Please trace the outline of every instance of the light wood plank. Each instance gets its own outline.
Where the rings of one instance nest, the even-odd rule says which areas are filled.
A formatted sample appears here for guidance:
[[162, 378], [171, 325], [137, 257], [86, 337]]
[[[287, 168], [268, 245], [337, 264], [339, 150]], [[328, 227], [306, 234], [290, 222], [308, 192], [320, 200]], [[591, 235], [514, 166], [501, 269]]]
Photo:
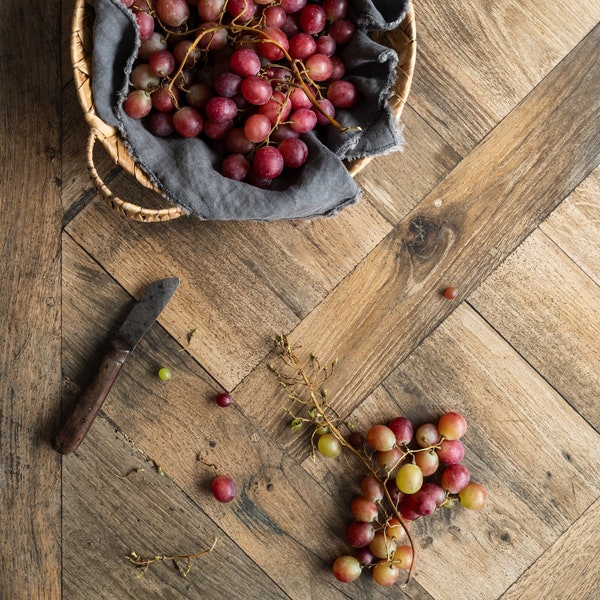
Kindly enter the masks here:
[[364, 193], [364, 198], [374, 205], [393, 225], [401, 219], [454, 168], [461, 158], [408, 104], [402, 112], [401, 120], [406, 143], [402, 151], [379, 157], [373, 160], [357, 175], [356, 180]]
[[[84, 246], [92, 248], [96, 259], [129, 290], [135, 290], [161, 276], [178, 275], [183, 283], [164, 316], [171, 324], [170, 331], [184, 346], [191, 331], [199, 330], [188, 350], [227, 388], [231, 389], [252, 369], [268, 350], [265, 344], [274, 331], [290, 330], [384, 237], [391, 227], [367, 202], [344, 211], [337, 219], [318, 219], [310, 222], [252, 223], [201, 223], [194, 219], [182, 218], [175, 222], [147, 225], [127, 221], [103, 205], [93, 205], [81, 213], [68, 227], [69, 233]], [[158, 256], [152, 273], [141, 274], [148, 256]]]
[[581, 269], [600, 286], [600, 168], [596, 168], [547, 219], [540, 227]]
[[598, 351], [598, 340], [600, 336], [600, 288], [592, 281], [551, 241], [540, 231], [536, 231], [468, 300], [510, 343], [545, 378], [594, 426], [600, 431], [600, 408], [597, 400], [600, 387], [600, 357]]
[[[485, 279], [531, 232], [596, 166], [600, 158], [600, 139], [597, 134], [600, 117], [600, 107], [596, 101], [597, 81], [600, 77], [600, 26], [508, 117], [424, 199], [348, 277], [292, 332], [291, 339], [295, 345], [315, 347], [324, 360], [341, 359], [339, 369], [333, 374], [331, 386], [342, 415], [350, 411], [450, 313], [460, 300]], [[250, 416], [262, 422], [276, 435], [282, 431], [280, 421], [268, 409], [279, 392], [265, 365], [258, 369], [237, 388]], [[448, 285], [458, 286], [460, 293], [456, 301], [448, 302], [440, 293]]]
[[443, 3], [415, 2], [418, 27], [418, 49], [417, 64], [409, 104], [462, 154], [466, 154], [540, 82], [580, 41], [600, 20], [600, 9], [596, 3], [578, 0], [555, 10], [537, 0], [522, 2], [512, 0], [490, 3], [485, 0], [452, 1]]
[[59, 5], [55, 2], [34, 2], [26, 0], [17, 6], [8, 2], [0, 3], [0, 79], [3, 83], [0, 123], [0, 247], [3, 251], [0, 266], [0, 576], [0, 598], [61, 598], [60, 501], [60, 458], [48, 444], [60, 411], [60, 319], [61, 315], [60, 266], [60, 91], [59, 47]]
[[600, 587], [600, 535], [600, 501], [596, 501], [565, 533], [506, 593], [501, 596], [501, 600], [537, 600], [542, 589], [545, 598], [565, 600], [596, 600]]

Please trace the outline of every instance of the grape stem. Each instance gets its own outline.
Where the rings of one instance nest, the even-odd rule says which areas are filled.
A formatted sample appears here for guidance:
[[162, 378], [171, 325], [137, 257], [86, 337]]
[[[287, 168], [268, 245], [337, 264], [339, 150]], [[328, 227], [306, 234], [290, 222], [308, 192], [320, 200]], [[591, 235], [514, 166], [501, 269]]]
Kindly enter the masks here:
[[[287, 50], [276, 40], [263, 31], [254, 27], [237, 24], [233, 22], [229, 26], [221, 24], [202, 30], [196, 37], [187, 49], [173, 77], [171, 78], [167, 88], [171, 96], [174, 83], [182, 73], [185, 65], [189, 57], [205, 35], [209, 34], [213, 34], [221, 29], [225, 29], [234, 33], [244, 31], [259, 35], [263, 40], [273, 44], [282, 52], [285, 59], [289, 62], [293, 74], [297, 82], [303, 90], [315, 108], [337, 129], [341, 132], [358, 131], [362, 131], [362, 128], [358, 126], [351, 127], [342, 125], [334, 118], [325, 112], [314, 97], [305, 80], [303, 75], [310, 79], [305, 70], [301, 72], [298, 65], [304, 66], [302, 61], [292, 58]], [[317, 87], [311, 79], [310, 82]]]
[[[213, 551], [217, 542], [217, 538], [215, 538], [211, 547], [195, 554], [183, 555], [157, 555], [152, 558], [142, 558], [133, 550], [127, 557], [128, 560], [139, 568], [138, 577], [141, 577], [147, 570], [151, 564], [161, 561], [172, 561], [178, 572], [184, 577], [188, 575], [191, 569], [193, 559], [196, 559]], [[178, 561], [186, 561], [184, 566]]]
[[[301, 384], [305, 386], [309, 393], [310, 401], [321, 420], [319, 422], [328, 427], [330, 432], [337, 438], [341, 445], [357, 457], [372, 476], [381, 481], [379, 474], [365, 455], [349, 443], [332, 420], [328, 416], [320, 399], [324, 396], [317, 391], [315, 384], [307, 374], [302, 362], [294, 351], [285, 335], [279, 335], [274, 341], [291, 363], [301, 379]], [[413, 559], [407, 577], [407, 584], [412, 579], [416, 558], [416, 546], [410, 529], [396, 506], [386, 485], [389, 475], [383, 482], [383, 488], [386, 499], [394, 515], [400, 523], [406, 534], [413, 553]], [[291, 394], [292, 399], [299, 400], [298, 394]], [[278, 374], [272, 366], [271, 370]]]

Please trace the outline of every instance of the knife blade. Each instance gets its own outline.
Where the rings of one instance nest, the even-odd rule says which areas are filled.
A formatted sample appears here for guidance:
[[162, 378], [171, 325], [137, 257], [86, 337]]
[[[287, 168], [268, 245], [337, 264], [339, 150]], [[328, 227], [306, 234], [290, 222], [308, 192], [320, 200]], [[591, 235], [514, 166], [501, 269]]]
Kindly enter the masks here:
[[115, 381], [125, 361], [157, 319], [175, 292], [181, 281], [177, 278], [165, 278], [150, 285], [140, 300], [134, 306], [120, 328], [109, 349], [103, 357], [99, 367], [88, 386], [71, 413], [61, 427], [53, 442], [54, 448], [60, 453], [65, 455], [74, 451], [83, 440]]

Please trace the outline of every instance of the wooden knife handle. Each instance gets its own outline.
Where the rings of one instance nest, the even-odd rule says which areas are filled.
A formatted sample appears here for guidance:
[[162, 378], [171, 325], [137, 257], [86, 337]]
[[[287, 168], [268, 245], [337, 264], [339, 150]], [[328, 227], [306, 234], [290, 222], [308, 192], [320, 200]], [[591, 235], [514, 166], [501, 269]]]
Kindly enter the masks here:
[[104, 356], [94, 377], [74, 408], [73, 412], [68, 417], [59, 431], [53, 442], [54, 448], [60, 453], [65, 455], [74, 451], [83, 440], [109, 392], [123, 364], [130, 353], [119, 340], [115, 340], [111, 348]]

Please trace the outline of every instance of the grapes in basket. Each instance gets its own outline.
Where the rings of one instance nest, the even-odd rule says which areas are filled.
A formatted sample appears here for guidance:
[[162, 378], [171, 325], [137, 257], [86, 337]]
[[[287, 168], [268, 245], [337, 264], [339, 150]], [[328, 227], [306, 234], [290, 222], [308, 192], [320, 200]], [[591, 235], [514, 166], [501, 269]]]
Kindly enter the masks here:
[[121, 0], [135, 15], [141, 41], [136, 62], [130, 76], [131, 89], [124, 100], [123, 109], [128, 116], [142, 120], [154, 136], [200, 137], [221, 150], [223, 158], [220, 167], [222, 176], [265, 188], [286, 169], [297, 169], [306, 162], [310, 150], [301, 137], [316, 128], [335, 127], [341, 131], [349, 130], [336, 120], [336, 112], [354, 107], [360, 97], [356, 87], [345, 79], [345, 66], [339, 52], [353, 38], [355, 26], [349, 18], [348, 0], [213, 0]]

